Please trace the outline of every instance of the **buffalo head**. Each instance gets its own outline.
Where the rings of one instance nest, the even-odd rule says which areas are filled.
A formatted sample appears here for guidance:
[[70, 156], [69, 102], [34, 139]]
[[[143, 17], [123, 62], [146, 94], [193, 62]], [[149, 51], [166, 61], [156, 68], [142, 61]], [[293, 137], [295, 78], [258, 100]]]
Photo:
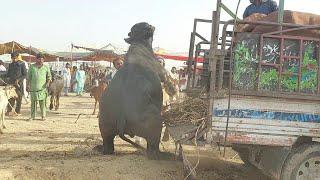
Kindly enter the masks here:
[[130, 32], [128, 34], [129, 37], [125, 39], [126, 42], [130, 44], [137, 43], [141, 43], [147, 45], [147, 46], [152, 48], [152, 43], [155, 27], [145, 22], [141, 22], [136, 24], [132, 27]]

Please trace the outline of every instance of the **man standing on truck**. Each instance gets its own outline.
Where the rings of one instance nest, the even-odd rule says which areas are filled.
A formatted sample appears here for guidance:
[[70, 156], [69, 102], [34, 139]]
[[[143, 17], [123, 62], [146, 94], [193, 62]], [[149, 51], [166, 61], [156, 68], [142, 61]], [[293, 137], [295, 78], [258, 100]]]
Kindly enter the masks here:
[[273, 0], [250, 0], [251, 5], [248, 6], [244, 12], [243, 17], [244, 19], [252, 14], [256, 13], [263, 14], [267, 15], [273, 12], [278, 10], [278, 6], [276, 2]]

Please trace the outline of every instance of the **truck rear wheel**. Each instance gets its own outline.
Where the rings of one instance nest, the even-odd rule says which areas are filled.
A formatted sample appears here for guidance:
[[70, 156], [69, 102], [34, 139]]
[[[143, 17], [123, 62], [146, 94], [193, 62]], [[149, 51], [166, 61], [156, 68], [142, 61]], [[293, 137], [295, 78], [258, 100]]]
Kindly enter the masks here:
[[250, 153], [248, 148], [242, 147], [233, 146], [232, 148], [237, 152], [241, 160], [244, 162], [245, 166], [251, 167], [252, 165], [249, 160], [249, 153]]
[[281, 180], [304, 180], [319, 179], [320, 177], [320, 144], [318, 143], [312, 143], [310, 144], [304, 144], [292, 150], [286, 159], [286, 160], [282, 169], [281, 176]]

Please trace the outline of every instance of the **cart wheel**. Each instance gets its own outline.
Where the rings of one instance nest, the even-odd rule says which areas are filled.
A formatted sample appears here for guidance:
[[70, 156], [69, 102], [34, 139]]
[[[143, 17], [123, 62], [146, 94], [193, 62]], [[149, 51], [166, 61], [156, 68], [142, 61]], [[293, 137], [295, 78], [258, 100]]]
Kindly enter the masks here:
[[297, 148], [292, 150], [292, 151], [288, 156], [282, 169], [281, 178], [281, 180], [307, 180], [320, 179], [320, 144], [318, 143], [313, 143], [311, 144], [304, 144]]

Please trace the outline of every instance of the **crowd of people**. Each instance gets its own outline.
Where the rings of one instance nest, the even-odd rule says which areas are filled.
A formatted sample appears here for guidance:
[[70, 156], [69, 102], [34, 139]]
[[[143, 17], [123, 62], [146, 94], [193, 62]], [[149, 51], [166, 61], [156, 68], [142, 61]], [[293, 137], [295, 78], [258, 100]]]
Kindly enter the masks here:
[[24, 99], [27, 105], [31, 102], [30, 111], [31, 112], [29, 120], [34, 120], [36, 116], [37, 103], [40, 107], [41, 117], [42, 121], [46, 119], [46, 101], [48, 94], [48, 89], [52, 80], [54, 75], [62, 76], [64, 83], [63, 95], [68, 96], [70, 92], [75, 92], [76, 96], [81, 96], [85, 91], [85, 85], [92, 87], [93, 86], [98, 86], [99, 82], [101, 81], [109, 83], [116, 73], [118, 69], [120, 69], [123, 64], [123, 59], [117, 59], [113, 61], [114, 68], [112, 71], [108, 70], [103, 71], [88, 67], [83, 64], [79, 67], [75, 66], [72, 67], [70, 63], [66, 63], [65, 67], [60, 72], [56, 73], [51, 70], [50, 67], [44, 64], [44, 57], [41, 53], [36, 55], [36, 62], [30, 65], [25, 61], [24, 61], [19, 53], [13, 52], [11, 55], [11, 63], [6, 67], [3, 61], [0, 59], [0, 85], [11, 85], [15, 87], [18, 97], [9, 99], [9, 103], [5, 115], [8, 116], [21, 116], [21, 110], [22, 100]]
[[[18, 98], [9, 99], [9, 103], [7, 107], [6, 116], [17, 116], [21, 115], [21, 106], [23, 98], [27, 104], [31, 102], [30, 111], [31, 112], [29, 120], [34, 120], [36, 117], [37, 104], [39, 104], [41, 115], [41, 119], [45, 121], [46, 115], [46, 101], [48, 94], [47, 88], [48, 89], [52, 80], [55, 75], [59, 75], [63, 77], [64, 84], [63, 95], [68, 97], [70, 92], [75, 92], [76, 96], [81, 96], [85, 91], [85, 86], [90, 86], [88, 87], [97, 86], [101, 82], [109, 83], [115, 75], [118, 70], [122, 67], [124, 62], [123, 59], [119, 58], [113, 61], [114, 69], [107, 68], [106, 70], [91, 68], [82, 64], [78, 69], [77, 65], [72, 67], [70, 63], [66, 63], [64, 68], [57, 73], [53, 72], [48, 66], [44, 64], [44, 57], [41, 53], [36, 56], [36, 62], [30, 65], [22, 59], [18, 53], [12, 52], [11, 57], [12, 61], [7, 68], [4, 63], [0, 59], [0, 84], [6, 84], [15, 86]], [[180, 70], [178, 71], [176, 67], [172, 67], [171, 71], [166, 72], [176, 81], [179, 82], [186, 76], [185, 72]], [[165, 61], [161, 56], [156, 59], [165, 67]], [[177, 83], [177, 89], [183, 89], [184, 84]], [[15, 106], [15, 110], [11, 108]]]

